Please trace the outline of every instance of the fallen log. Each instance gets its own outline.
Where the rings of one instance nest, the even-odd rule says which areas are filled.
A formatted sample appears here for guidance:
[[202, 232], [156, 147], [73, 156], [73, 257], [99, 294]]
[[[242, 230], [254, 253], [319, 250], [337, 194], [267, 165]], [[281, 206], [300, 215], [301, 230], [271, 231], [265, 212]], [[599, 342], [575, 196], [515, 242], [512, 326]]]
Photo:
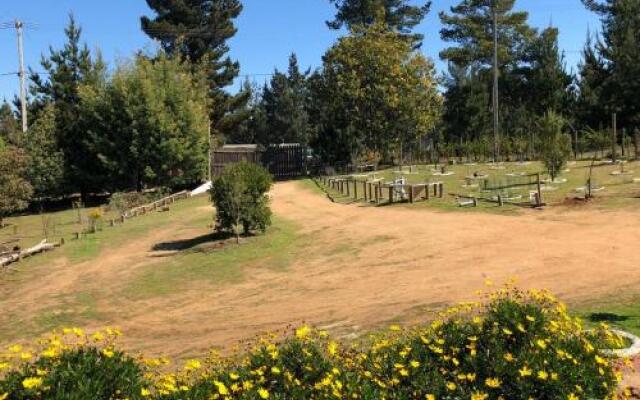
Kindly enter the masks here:
[[47, 242], [46, 238], [38, 244], [30, 248], [8, 255], [0, 257], [0, 267], [6, 266], [19, 260], [33, 255], [51, 250], [57, 247], [55, 244]]

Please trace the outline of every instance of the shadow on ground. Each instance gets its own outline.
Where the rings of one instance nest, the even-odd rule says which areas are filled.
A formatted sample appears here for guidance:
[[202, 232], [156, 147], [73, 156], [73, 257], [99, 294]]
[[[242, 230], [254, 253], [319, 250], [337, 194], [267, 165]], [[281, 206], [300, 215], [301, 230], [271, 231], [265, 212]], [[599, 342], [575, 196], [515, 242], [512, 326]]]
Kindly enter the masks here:
[[193, 249], [205, 245], [224, 244], [233, 238], [234, 242], [235, 240], [232, 234], [216, 232], [199, 236], [192, 238], [158, 243], [153, 246], [152, 251], [184, 251]]
[[592, 313], [587, 316], [591, 322], [618, 322], [627, 321], [629, 318], [629, 316], [615, 314], [615, 313], [600, 312], [598, 313]]

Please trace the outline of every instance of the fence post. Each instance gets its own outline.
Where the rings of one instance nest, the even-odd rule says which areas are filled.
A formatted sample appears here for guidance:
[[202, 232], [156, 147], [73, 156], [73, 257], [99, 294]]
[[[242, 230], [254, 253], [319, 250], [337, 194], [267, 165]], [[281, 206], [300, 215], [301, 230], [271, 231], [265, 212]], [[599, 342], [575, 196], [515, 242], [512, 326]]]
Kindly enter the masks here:
[[358, 181], [356, 180], [354, 180], [354, 197], [356, 201], [358, 198], [358, 192], [357, 187]]
[[350, 196], [350, 180], [347, 180], [346, 182], [347, 196]]
[[389, 202], [391, 205], [394, 201], [394, 187], [395, 186], [391, 185], [389, 187]]
[[409, 185], [409, 201], [410, 203], [414, 203], [414, 187], [413, 185]]
[[438, 186], [439, 186], [439, 198], [443, 198], [444, 190], [444, 185], [441, 181]]

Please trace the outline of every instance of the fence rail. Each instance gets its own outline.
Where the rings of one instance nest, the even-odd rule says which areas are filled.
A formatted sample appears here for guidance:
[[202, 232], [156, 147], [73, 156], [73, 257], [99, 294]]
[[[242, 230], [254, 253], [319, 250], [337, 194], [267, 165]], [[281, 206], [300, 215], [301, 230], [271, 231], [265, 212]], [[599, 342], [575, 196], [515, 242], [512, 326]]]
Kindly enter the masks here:
[[361, 180], [351, 177], [329, 176], [320, 176], [317, 180], [323, 187], [340, 193], [345, 196], [353, 198], [354, 201], [363, 201], [367, 203], [384, 204], [384, 203], [391, 204], [399, 202], [406, 202], [413, 203], [421, 201], [427, 201], [433, 198], [444, 198], [444, 182], [409, 184], [399, 184], [384, 182], [381, 180]]

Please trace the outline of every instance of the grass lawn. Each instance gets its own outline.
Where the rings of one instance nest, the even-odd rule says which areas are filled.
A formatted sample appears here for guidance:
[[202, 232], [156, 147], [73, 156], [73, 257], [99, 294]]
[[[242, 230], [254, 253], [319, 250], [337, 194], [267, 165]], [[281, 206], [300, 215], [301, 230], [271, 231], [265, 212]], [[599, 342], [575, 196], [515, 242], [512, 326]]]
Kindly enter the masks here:
[[[549, 177], [541, 162], [522, 163], [499, 163], [497, 167], [490, 164], [481, 163], [469, 165], [465, 164], [446, 166], [446, 171], [454, 174], [443, 176], [437, 175], [440, 169], [432, 165], [418, 165], [413, 174], [407, 171], [399, 172], [395, 169], [388, 169], [355, 176], [360, 180], [367, 178], [379, 179], [388, 182], [401, 176], [405, 177], [408, 183], [424, 183], [443, 182], [445, 186], [445, 198], [433, 198], [427, 202], [417, 204], [448, 211], [455, 210], [470, 212], [476, 211], [506, 213], [515, 213], [519, 208], [515, 206], [498, 207], [497, 204], [481, 201], [477, 208], [459, 208], [452, 194], [489, 198], [497, 195], [497, 192], [486, 192], [482, 190], [483, 180], [470, 181], [466, 179], [474, 174], [487, 175], [487, 180], [490, 185], [503, 185], [523, 181], [518, 177], [512, 175], [523, 173], [541, 173], [543, 180]], [[619, 175], [611, 174], [620, 170], [620, 166], [596, 161], [592, 174], [592, 186], [604, 188], [594, 193], [597, 207], [607, 209], [623, 207], [637, 204], [640, 193], [640, 162], [632, 162], [624, 164], [624, 170], [629, 174]], [[557, 205], [569, 198], [584, 197], [584, 191], [578, 190], [585, 187], [591, 168], [591, 161], [579, 161], [569, 163], [557, 182], [543, 185], [543, 201], [550, 205]], [[516, 188], [505, 191], [502, 195], [522, 196], [523, 203], [529, 200], [529, 191], [537, 190], [535, 186]], [[326, 190], [337, 203], [353, 203], [353, 198], [330, 189]], [[479, 187], [467, 187], [469, 183], [477, 183]]]
[[634, 334], [640, 337], [640, 295], [634, 294], [623, 297], [616, 297], [608, 299], [602, 299], [575, 306], [574, 312], [585, 320], [586, 324], [592, 326], [601, 323], [605, 323], [617, 328]]

